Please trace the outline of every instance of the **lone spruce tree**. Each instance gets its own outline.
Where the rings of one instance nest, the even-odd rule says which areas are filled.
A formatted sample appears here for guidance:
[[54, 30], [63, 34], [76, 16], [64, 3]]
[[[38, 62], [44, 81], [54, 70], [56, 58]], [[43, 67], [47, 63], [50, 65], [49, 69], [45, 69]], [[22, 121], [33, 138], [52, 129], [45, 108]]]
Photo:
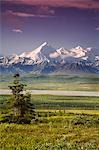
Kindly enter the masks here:
[[11, 123], [17, 123], [22, 124], [27, 123], [31, 123], [31, 120], [34, 119], [35, 119], [35, 115], [33, 103], [32, 105], [31, 100], [31, 94], [27, 93], [25, 94], [23, 93], [24, 87], [25, 85], [21, 83], [19, 79], [20, 79], [20, 75], [18, 73], [14, 75], [14, 78], [13, 85], [9, 86], [9, 88], [10, 88], [12, 92], [12, 96], [8, 104], [9, 104], [9, 108], [11, 113], [9, 113], [11, 114], [7, 116], [9, 117], [5, 117], [8, 119], [4, 119]]

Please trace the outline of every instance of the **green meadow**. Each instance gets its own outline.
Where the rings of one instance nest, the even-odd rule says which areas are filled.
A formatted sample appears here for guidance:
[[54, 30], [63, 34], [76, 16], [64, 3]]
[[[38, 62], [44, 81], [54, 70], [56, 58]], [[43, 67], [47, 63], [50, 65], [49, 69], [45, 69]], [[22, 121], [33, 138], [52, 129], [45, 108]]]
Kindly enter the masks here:
[[[32, 101], [35, 105], [36, 117], [35, 121], [33, 120], [30, 125], [8, 124], [4, 123], [0, 124], [0, 150], [99, 150], [99, 97], [73, 97], [46, 95], [32, 95]], [[10, 96], [5, 95], [1, 95], [0, 98], [1, 113], [0, 116], [2, 118], [4, 111], [3, 113], [4, 107], [3, 102], [7, 100]]]
[[[85, 97], [81, 96], [64, 96], [48, 95], [32, 95], [32, 99], [31, 97], [32, 100], [31, 100], [35, 106], [36, 109], [49, 109], [53, 110], [51, 109], [57, 110], [72, 109], [79, 109], [92, 110], [90, 109], [94, 110], [98, 110], [99, 108], [99, 97], [91, 97], [83, 96]], [[1, 95], [0, 98], [0, 102], [1, 104], [9, 98], [10, 98], [10, 94], [9, 96], [5, 95]]]
[[[74, 90], [79, 91], [99, 91], [99, 76], [91, 75], [60, 75], [35, 75], [29, 74], [27, 75], [23, 75], [21, 78], [22, 83], [25, 83], [27, 85], [26, 89], [35, 90], [65, 90], [70, 91]], [[7, 89], [10, 82], [10, 84], [11, 84], [13, 80], [12, 75], [0, 75], [0, 88], [3, 89]]]

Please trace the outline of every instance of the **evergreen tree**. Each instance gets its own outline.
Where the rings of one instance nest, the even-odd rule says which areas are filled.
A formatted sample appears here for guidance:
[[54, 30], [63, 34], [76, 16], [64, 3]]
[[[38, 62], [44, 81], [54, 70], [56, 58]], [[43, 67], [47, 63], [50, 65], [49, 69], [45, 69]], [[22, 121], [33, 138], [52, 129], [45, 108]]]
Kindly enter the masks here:
[[24, 87], [25, 85], [21, 83], [19, 79], [20, 79], [20, 75], [18, 73], [14, 75], [14, 78], [13, 85], [9, 86], [9, 88], [10, 88], [12, 92], [12, 96], [10, 100], [7, 104], [10, 111], [10, 112], [9, 116], [8, 114], [5, 116], [3, 122], [5, 119], [5, 123], [7, 120], [8, 122], [19, 123], [30, 123], [33, 118], [34, 120], [35, 116], [34, 107], [32, 103], [31, 102], [31, 94], [27, 93], [25, 94], [23, 93]]

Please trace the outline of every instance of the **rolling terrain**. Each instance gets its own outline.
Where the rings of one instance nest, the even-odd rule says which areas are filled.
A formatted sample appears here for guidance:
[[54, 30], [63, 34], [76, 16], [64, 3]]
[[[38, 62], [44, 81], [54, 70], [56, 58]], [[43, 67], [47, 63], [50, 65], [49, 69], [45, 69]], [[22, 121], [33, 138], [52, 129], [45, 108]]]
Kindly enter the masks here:
[[[16, 146], [16, 150], [24, 149], [37, 150], [56, 150], [60, 149], [67, 150], [75, 150], [73, 149], [82, 150], [80, 149], [87, 150], [98, 150], [99, 148], [99, 97], [73, 97], [46, 95], [32, 95], [32, 101], [35, 106], [36, 116], [36, 120], [32, 121], [30, 125], [26, 124], [27, 125], [12, 124], [4, 123], [0, 124], [0, 144], [1, 142], [0, 149], [3, 150], [5, 149], [10, 150], [14, 150]], [[0, 118], [1, 119], [5, 112], [3, 102], [7, 100], [10, 96], [1, 95], [0, 98], [0, 105], [1, 109]]]
[[[82, 75], [37, 75], [27, 74], [25, 75], [21, 75], [21, 82], [27, 85], [25, 88], [28, 90], [58, 90], [63, 91], [61, 90], [70, 91], [99, 91], [99, 76], [93, 75], [86, 75], [88, 76]], [[12, 74], [10, 75], [0, 75], [0, 89], [8, 89], [8, 87], [13, 81], [13, 76]]]

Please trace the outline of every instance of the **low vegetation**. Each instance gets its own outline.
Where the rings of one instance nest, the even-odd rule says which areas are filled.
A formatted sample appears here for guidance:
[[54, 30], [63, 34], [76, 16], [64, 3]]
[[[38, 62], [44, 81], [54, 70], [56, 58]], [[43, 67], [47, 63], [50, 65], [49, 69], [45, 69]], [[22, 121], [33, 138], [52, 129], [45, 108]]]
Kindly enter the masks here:
[[[65, 90], [69, 91], [73, 90], [80, 91], [99, 91], [99, 76], [91, 75], [87, 76], [89, 75], [83, 76], [85, 75], [50, 75], [48, 76], [42, 75], [43, 76], [39, 75], [33, 75], [29, 74], [27, 75], [23, 75], [21, 78], [22, 83], [27, 84], [27, 87], [25, 88], [32, 90]], [[10, 76], [5, 75], [5, 76], [0, 75], [0, 87], [2, 87], [2, 89], [7, 89], [7, 86], [9, 85], [9, 81], [10, 83], [12, 82], [12, 78], [10, 74]]]
[[[3, 150], [7, 149], [8, 150], [62, 150], [98, 150], [99, 148], [99, 98], [97, 97], [68, 97], [62, 96], [40, 95], [33, 95], [31, 98], [32, 102], [35, 106], [36, 110], [35, 108], [36, 113], [35, 120], [34, 119], [32, 120], [30, 125], [26, 124], [22, 125], [17, 124], [13, 124], [1, 123], [0, 126], [1, 145], [0, 149]], [[0, 117], [2, 118], [3, 114], [5, 113], [4, 110], [5, 105], [4, 104], [10, 95], [8, 96], [1, 95], [0, 98], [1, 107], [2, 109]]]
[[70, 113], [62, 111], [52, 111], [52, 112], [47, 110], [46, 112], [44, 111], [38, 111], [37, 114], [37, 119], [40, 121], [34, 122], [33, 121], [31, 125], [27, 125], [7, 124], [2, 124], [0, 125], [1, 145], [0, 149], [3, 150], [7, 149], [8, 150], [35, 150], [85, 150], [98, 150], [99, 148], [99, 115], [85, 114], [79, 114], [80, 110], [79, 110], [78, 114]]
[[[67, 110], [72, 109], [84, 109], [89, 110], [87, 109], [92, 110], [90, 109], [95, 110], [99, 110], [99, 97], [90, 97], [84, 96], [86, 97], [80, 96], [64, 96], [48, 95], [34, 95], [32, 96], [31, 94], [31, 101], [34, 105], [36, 109], [51, 109], [55, 110], [59, 109], [57, 110], [61, 109], [60, 110], [64, 109], [62, 110], [67, 109], [65, 110], [69, 109]], [[8, 95], [10, 96], [5, 95], [1, 95], [0, 98], [0, 103], [3, 103], [4, 101], [7, 102], [5, 101], [12, 96]], [[4, 107], [4, 105], [1, 106]]]
[[[20, 84], [19, 80], [14, 80], [14, 86], [13, 83], [10, 87], [13, 95], [0, 95], [0, 150], [99, 150], [99, 97], [84, 97], [78, 96], [74, 97], [68, 96], [42, 95], [36, 95], [26, 94], [20, 93], [24, 91], [23, 90], [24, 84]], [[35, 112], [33, 111], [35, 106]], [[97, 80], [98, 83], [98, 77]], [[14, 120], [11, 119], [14, 118]]]

